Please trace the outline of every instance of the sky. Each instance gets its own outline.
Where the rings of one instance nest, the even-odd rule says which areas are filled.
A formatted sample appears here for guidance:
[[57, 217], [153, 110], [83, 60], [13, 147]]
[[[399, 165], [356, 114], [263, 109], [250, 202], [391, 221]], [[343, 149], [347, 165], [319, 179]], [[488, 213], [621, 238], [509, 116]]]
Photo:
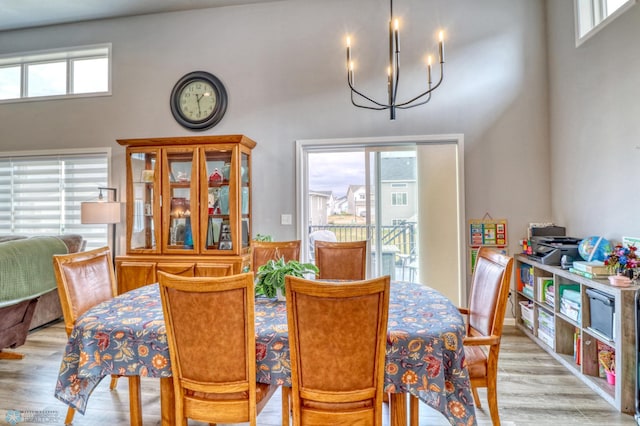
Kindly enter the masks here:
[[346, 195], [349, 185], [365, 185], [365, 156], [364, 151], [355, 152], [309, 153], [309, 189], [317, 191], [333, 191], [334, 195], [338, 197]]

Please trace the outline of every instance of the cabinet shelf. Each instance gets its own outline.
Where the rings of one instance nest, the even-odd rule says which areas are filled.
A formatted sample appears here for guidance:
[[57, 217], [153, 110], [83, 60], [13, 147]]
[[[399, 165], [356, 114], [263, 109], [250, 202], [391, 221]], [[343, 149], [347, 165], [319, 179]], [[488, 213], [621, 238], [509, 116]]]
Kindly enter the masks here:
[[[637, 364], [635, 322], [628, 319], [635, 317], [635, 294], [640, 286], [620, 287], [611, 286], [607, 280], [591, 279], [574, 274], [559, 267], [541, 264], [522, 255], [515, 255], [516, 276], [513, 292], [515, 298], [514, 305], [516, 309], [516, 324], [519, 329], [598, 394], [621, 412], [635, 413], [635, 396]], [[613, 339], [592, 328], [591, 315], [602, 315], [601, 311], [592, 310], [587, 290], [597, 290], [613, 301], [612, 326]], [[603, 375], [599, 360], [599, 351], [614, 352], [616, 380], [615, 384], [609, 384]], [[553, 307], [540, 299], [539, 278], [553, 279]], [[530, 321], [530, 308], [534, 310], [534, 320]], [[553, 330], [551, 340], [548, 335], [549, 329]], [[524, 308], [519, 302], [526, 302]], [[526, 326], [531, 322], [531, 329]], [[596, 324], [602, 319], [598, 317]], [[539, 332], [544, 339], [538, 337]], [[522, 291], [528, 287], [528, 292]]]

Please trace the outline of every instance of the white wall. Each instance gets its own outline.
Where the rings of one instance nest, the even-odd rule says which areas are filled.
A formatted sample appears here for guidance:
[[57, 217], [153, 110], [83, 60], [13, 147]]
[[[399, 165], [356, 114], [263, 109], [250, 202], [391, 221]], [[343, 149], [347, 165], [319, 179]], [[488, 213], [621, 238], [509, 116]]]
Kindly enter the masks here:
[[573, 19], [573, 1], [547, 1], [550, 90], [550, 111], [553, 219], [559, 224], [566, 225], [569, 234], [579, 237], [597, 235], [619, 241], [621, 236], [640, 236], [640, 207], [637, 172], [640, 161], [640, 56], [638, 48], [640, 37], [640, 4], [637, 4], [579, 47], [575, 47]]
[[[400, 96], [416, 93], [423, 85], [422, 63], [427, 47], [435, 49], [437, 28], [446, 30], [446, 78], [428, 105], [398, 112], [397, 121], [390, 122], [387, 113], [352, 108], [346, 87], [344, 38], [348, 31], [352, 36], [354, 58], [357, 62], [356, 83], [383, 100], [386, 86], [386, 33], [388, 2], [376, 0], [291, 1], [127, 18], [0, 33], [0, 54], [106, 42], [113, 42], [113, 93], [112, 97], [0, 104], [0, 151], [107, 146], [113, 147], [115, 183], [124, 188], [124, 154], [116, 138], [182, 136], [191, 133], [174, 122], [169, 109], [169, 95], [175, 82], [187, 72], [203, 69], [216, 75], [224, 82], [230, 97], [227, 113], [219, 125], [203, 134], [244, 133], [258, 142], [254, 158], [254, 176], [262, 177], [254, 182], [254, 230], [283, 239], [294, 238], [296, 226], [280, 226], [280, 213], [295, 213], [294, 140], [301, 139], [464, 133], [465, 144], [466, 218], [481, 218], [487, 211], [495, 218], [508, 218], [510, 248], [514, 252], [528, 222], [551, 220], [544, 2], [528, 0], [408, 0], [396, 2], [395, 9], [402, 18], [402, 79]], [[575, 216], [568, 217], [564, 208], [558, 211], [558, 219], [575, 227]], [[603, 92], [594, 89], [589, 101], [600, 98]]]

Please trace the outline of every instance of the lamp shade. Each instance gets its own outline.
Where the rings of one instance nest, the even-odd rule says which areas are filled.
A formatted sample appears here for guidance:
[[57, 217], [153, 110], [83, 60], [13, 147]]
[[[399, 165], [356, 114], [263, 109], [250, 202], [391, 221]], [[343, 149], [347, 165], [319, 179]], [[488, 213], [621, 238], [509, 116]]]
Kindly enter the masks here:
[[81, 202], [81, 224], [113, 224], [120, 223], [121, 219], [121, 203], [117, 202], [97, 201], [90, 202]]

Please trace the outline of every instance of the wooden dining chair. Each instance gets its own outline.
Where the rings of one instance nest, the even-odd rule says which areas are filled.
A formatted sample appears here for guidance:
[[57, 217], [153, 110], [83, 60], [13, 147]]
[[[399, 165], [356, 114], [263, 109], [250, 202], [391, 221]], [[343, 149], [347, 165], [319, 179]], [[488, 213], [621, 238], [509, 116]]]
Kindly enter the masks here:
[[362, 241], [340, 242], [315, 241], [315, 263], [319, 270], [318, 279], [324, 279], [347, 280], [363, 280], [366, 278], [367, 250], [367, 240]]
[[345, 283], [325, 282], [286, 276], [287, 316], [292, 380], [291, 399], [294, 426], [309, 425], [382, 425], [382, 407], [390, 282], [389, 276], [363, 281], [354, 281]]
[[249, 422], [251, 426], [256, 426], [256, 418], [278, 386], [256, 382], [256, 354], [254, 308], [254, 291], [253, 272], [223, 277], [184, 277], [158, 272], [160, 291], [166, 325], [174, 389], [176, 424], [186, 426], [189, 419], [210, 423], [230, 423]]
[[[77, 318], [89, 309], [102, 302], [113, 298], [116, 294], [116, 283], [111, 253], [107, 246], [93, 250], [53, 256], [54, 271], [67, 335], [71, 334]], [[140, 376], [128, 376], [131, 421], [131, 425], [142, 425], [142, 418], [140, 403]], [[65, 425], [71, 424], [76, 411], [69, 406], [65, 420]], [[112, 375], [110, 389], [115, 389], [118, 376]]]
[[278, 260], [283, 257], [286, 263], [290, 260], [300, 260], [301, 241], [299, 240], [275, 242], [271, 241], [261, 241], [253, 240], [251, 243], [251, 249], [252, 253], [251, 260], [251, 269], [255, 274], [259, 267], [265, 264], [271, 260]]
[[[487, 388], [487, 396], [491, 418], [494, 426], [500, 425], [497, 397], [497, 385], [498, 359], [503, 326], [510, 287], [513, 263], [513, 258], [486, 247], [481, 247], [478, 252], [472, 279], [468, 308], [459, 308], [460, 312], [467, 317], [466, 326], [466, 335], [463, 341], [466, 363], [468, 369], [473, 396], [476, 407], [481, 407], [477, 389], [481, 387]], [[412, 395], [410, 399], [410, 426], [418, 426], [418, 399]]]

